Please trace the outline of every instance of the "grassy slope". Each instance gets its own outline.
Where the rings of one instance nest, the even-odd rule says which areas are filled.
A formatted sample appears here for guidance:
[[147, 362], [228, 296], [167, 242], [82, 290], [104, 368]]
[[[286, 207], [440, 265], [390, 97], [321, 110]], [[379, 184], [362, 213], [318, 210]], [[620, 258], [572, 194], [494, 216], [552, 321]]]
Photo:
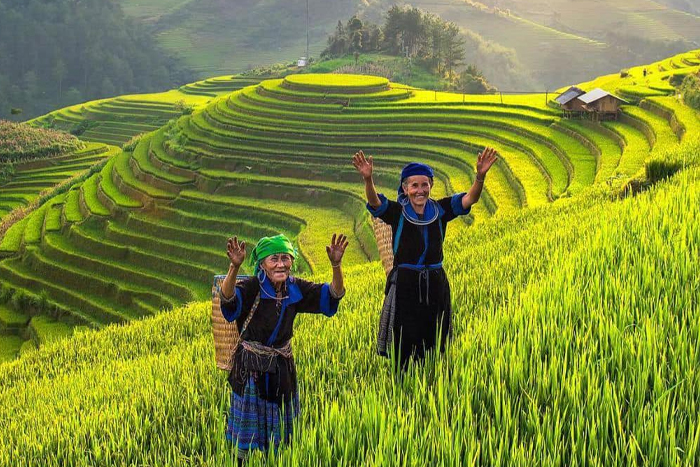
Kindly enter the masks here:
[[[411, 374], [397, 389], [386, 376], [387, 365], [373, 355], [372, 348], [383, 279], [378, 262], [348, 270], [349, 293], [340, 316], [330, 321], [314, 317], [302, 318], [295, 343], [305, 408], [295, 449], [283, 451], [285, 465], [308, 464], [311, 459], [343, 458], [354, 465], [370, 457], [375, 465], [390, 465], [400, 451], [410, 465], [435, 464], [458, 465], [467, 457], [488, 465], [540, 462], [572, 464], [585, 457], [603, 465], [632, 463], [633, 446], [649, 464], [681, 464], [697, 450], [697, 379], [693, 367], [698, 332], [692, 312], [699, 293], [697, 205], [700, 195], [697, 169], [690, 169], [643, 195], [613, 203], [599, 187], [544, 209], [526, 211], [475, 225], [463, 245], [454, 226], [447, 233], [448, 272], [452, 278], [457, 340], [449, 359], [438, 364], [435, 386], [429, 387], [432, 364]], [[93, 463], [185, 465], [195, 463], [222, 463], [222, 414], [226, 407], [224, 377], [213, 370], [206, 302], [143, 321], [50, 345], [13, 363], [0, 366], [0, 429], [7, 434], [0, 442], [0, 465]], [[669, 157], [698, 162], [698, 142], [689, 141]], [[462, 95], [417, 93], [413, 100], [461, 100]], [[513, 96], [514, 103], [534, 102], [544, 108], [544, 96]], [[443, 374], [445, 364], [457, 369], [449, 380]], [[675, 412], [691, 416], [669, 418]]]
[[[294, 344], [300, 376], [303, 411], [293, 449], [282, 450], [278, 465], [326, 464], [341, 457], [349, 465], [396, 465], [398, 457], [407, 465], [460, 465], [468, 458], [481, 465], [580, 464], [585, 458], [593, 465], [688, 465], [697, 453], [700, 436], [697, 403], [700, 380], [695, 370], [699, 339], [695, 307], [700, 293], [700, 226], [697, 209], [700, 198], [700, 172], [694, 167], [636, 197], [614, 202], [599, 188], [551, 208], [486, 221], [473, 229], [466, 241], [451, 234], [446, 243], [448, 275], [452, 278], [456, 340], [448, 358], [411, 371], [402, 382], [389, 375], [388, 363], [373, 354], [376, 323], [383, 290], [383, 274], [378, 263], [348, 271], [348, 294], [337, 317], [330, 320], [312, 316], [300, 318]], [[227, 399], [225, 376], [214, 369], [207, 301], [126, 326], [78, 335], [0, 367], [0, 465], [35, 464], [93, 464], [224, 465], [230, 457], [222, 440]], [[698, 162], [698, 143], [684, 145], [682, 153]]]
[[[530, 8], [530, 3], [518, 2], [524, 6], [519, 17], [497, 14], [459, 2], [415, 2], [416, 6], [439, 14], [462, 27], [476, 32], [496, 44], [515, 49], [520, 60], [542, 86], [560, 85], [564, 82], [577, 82], [589, 76], [603, 73], [612, 65], [602, 58], [603, 45], [596, 40], [602, 35], [598, 29], [580, 31], [581, 24], [591, 24], [590, 16], [596, 18], [595, 24], [608, 31], [639, 33], [646, 37], [652, 32], [653, 38], [698, 40], [700, 18], [666, 8], [646, 0], [617, 0], [614, 5], [604, 5], [608, 13], [600, 20], [600, 7], [588, 2], [566, 2], [551, 0]], [[258, 65], [293, 61], [305, 54], [306, 40], [305, 4], [304, 0], [254, 2], [250, 0], [231, 2], [169, 0], [156, 7], [152, 0], [123, 0], [125, 12], [137, 18], [154, 23], [160, 43], [183, 58], [188, 65], [205, 75], [239, 72]], [[310, 55], [317, 57], [325, 46], [327, 35], [334, 29], [338, 19], [345, 20], [359, 10], [377, 22], [393, 3], [385, 0], [369, 2], [327, 2], [320, 0], [310, 0]], [[555, 9], [562, 12], [561, 26], [552, 21], [551, 12]], [[568, 56], [568, 68], [560, 65], [562, 56]], [[513, 5], [510, 9], [517, 14], [521, 11]], [[498, 76], [488, 78], [498, 85]]]
[[[619, 34], [636, 36], [651, 39], [674, 40], [684, 38], [693, 41], [700, 40], [700, 17], [676, 10], [671, 6], [665, 6], [650, 0], [614, 0], [599, 4], [598, 7], [591, 7], [591, 2], [573, 2], [565, 0], [538, 0], [530, 2], [520, 2], [516, 0], [500, 1], [502, 7], [507, 8], [521, 16], [543, 24], [557, 25], [580, 35], [598, 37], [607, 30], [613, 30]], [[600, 13], [604, 7], [605, 14]]]

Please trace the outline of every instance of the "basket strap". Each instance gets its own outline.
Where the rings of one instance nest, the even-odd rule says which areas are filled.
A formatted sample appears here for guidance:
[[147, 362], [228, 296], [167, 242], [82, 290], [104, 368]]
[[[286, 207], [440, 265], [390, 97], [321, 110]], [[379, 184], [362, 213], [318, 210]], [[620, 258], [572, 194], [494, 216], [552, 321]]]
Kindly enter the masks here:
[[393, 252], [394, 256], [395, 256], [398, 250], [399, 244], [400, 239], [403, 228], [404, 222], [404, 218], [403, 214], [401, 214], [398, 225], [393, 245]]
[[257, 309], [260, 302], [260, 294], [259, 291], [252, 306], [250, 312], [243, 325], [239, 334], [241, 336], [243, 335]]

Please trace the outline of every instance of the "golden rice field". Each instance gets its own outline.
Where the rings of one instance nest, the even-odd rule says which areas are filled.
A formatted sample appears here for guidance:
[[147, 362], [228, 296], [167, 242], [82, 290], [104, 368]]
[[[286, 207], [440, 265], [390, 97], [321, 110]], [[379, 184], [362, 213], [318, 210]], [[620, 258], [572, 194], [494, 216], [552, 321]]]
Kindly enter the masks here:
[[[0, 196], [76, 176], [76, 181], [13, 224], [0, 241], [0, 414], [0, 466], [31, 465], [231, 465], [235, 455], [223, 436], [229, 395], [225, 374], [215, 369], [208, 297], [212, 276], [225, 270], [224, 241], [234, 232], [252, 244], [263, 235], [286, 232], [301, 254], [296, 274], [324, 281], [331, 278], [324, 248], [331, 232], [344, 231], [352, 237], [346, 259], [347, 293], [335, 318], [300, 317], [293, 342], [300, 380], [302, 412], [291, 446], [252, 458], [249, 465], [489, 465], [695, 465], [700, 441], [697, 306], [700, 295], [700, 117], [671, 94], [645, 97], [639, 106], [624, 106], [621, 120], [603, 124], [563, 120], [544, 95], [485, 97], [420, 91], [369, 77], [332, 77], [301, 75], [240, 86], [235, 77], [205, 80], [168, 93], [168, 98], [130, 96], [54, 112], [54, 118], [92, 119], [116, 131], [141, 116], [144, 132], [132, 126], [123, 136], [139, 135], [121, 150], [105, 152], [85, 170], [86, 155], [67, 155], [56, 165], [22, 167], [0, 190]], [[482, 199], [465, 222], [454, 221], [447, 233], [445, 266], [451, 281], [455, 338], [445, 357], [432, 358], [400, 377], [373, 350], [385, 279], [364, 205], [363, 188], [349, 161], [354, 149], [375, 155], [377, 185], [385, 194], [394, 192], [400, 167], [409, 160], [424, 160], [436, 168], [435, 197], [466, 191], [473, 180], [475, 154], [486, 145], [498, 147], [502, 159], [489, 175]], [[194, 96], [185, 113], [173, 94]], [[99, 133], [83, 137], [98, 142]]]

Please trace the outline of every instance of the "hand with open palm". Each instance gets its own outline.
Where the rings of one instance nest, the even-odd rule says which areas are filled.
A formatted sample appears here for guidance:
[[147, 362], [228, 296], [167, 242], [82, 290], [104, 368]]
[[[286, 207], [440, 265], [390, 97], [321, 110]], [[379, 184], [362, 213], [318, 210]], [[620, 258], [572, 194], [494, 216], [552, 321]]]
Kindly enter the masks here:
[[333, 266], [339, 265], [341, 262], [346, 249], [349, 243], [346, 236], [342, 234], [333, 234], [330, 245], [326, 247], [326, 250], [330, 261]]
[[373, 156], [366, 158], [362, 150], [359, 150], [353, 157], [353, 165], [362, 176], [366, 180], [372, 177], [373, 171]]
[[227, 244], [227, 255], [231, 262], [231, 264], [238, 268], [242, 265], [246, 257], [245, 242], [239, 242], [236, 236], [232, 237], [234, 238], [229, 238]]
[[476, 174], [479, 179], [483, 179], [492, 166], [498, 159], [498, 152], [494, 148], [486, 147], [483, 151], [478, 154], [477, 162], [476, 167]]

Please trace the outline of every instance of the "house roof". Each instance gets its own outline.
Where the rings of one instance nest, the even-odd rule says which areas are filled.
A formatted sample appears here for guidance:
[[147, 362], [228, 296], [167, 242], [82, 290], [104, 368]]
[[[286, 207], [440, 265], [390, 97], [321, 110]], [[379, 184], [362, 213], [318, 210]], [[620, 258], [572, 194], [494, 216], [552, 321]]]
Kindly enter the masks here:
[[597, 101], [607, 96], [611, 96], [616, 99], [622, 102], [626, 103], [628, 102], [610, 93], [599, 88], [597, 88], [585, 94], [577, 97], [578, 99], [587, 104]]
[[586, 92], [576, 87], [571, 87], [555, 99], [555, 102], [559, 103], [560, 105], [564, 105], [579, 96], [584, 94]]

